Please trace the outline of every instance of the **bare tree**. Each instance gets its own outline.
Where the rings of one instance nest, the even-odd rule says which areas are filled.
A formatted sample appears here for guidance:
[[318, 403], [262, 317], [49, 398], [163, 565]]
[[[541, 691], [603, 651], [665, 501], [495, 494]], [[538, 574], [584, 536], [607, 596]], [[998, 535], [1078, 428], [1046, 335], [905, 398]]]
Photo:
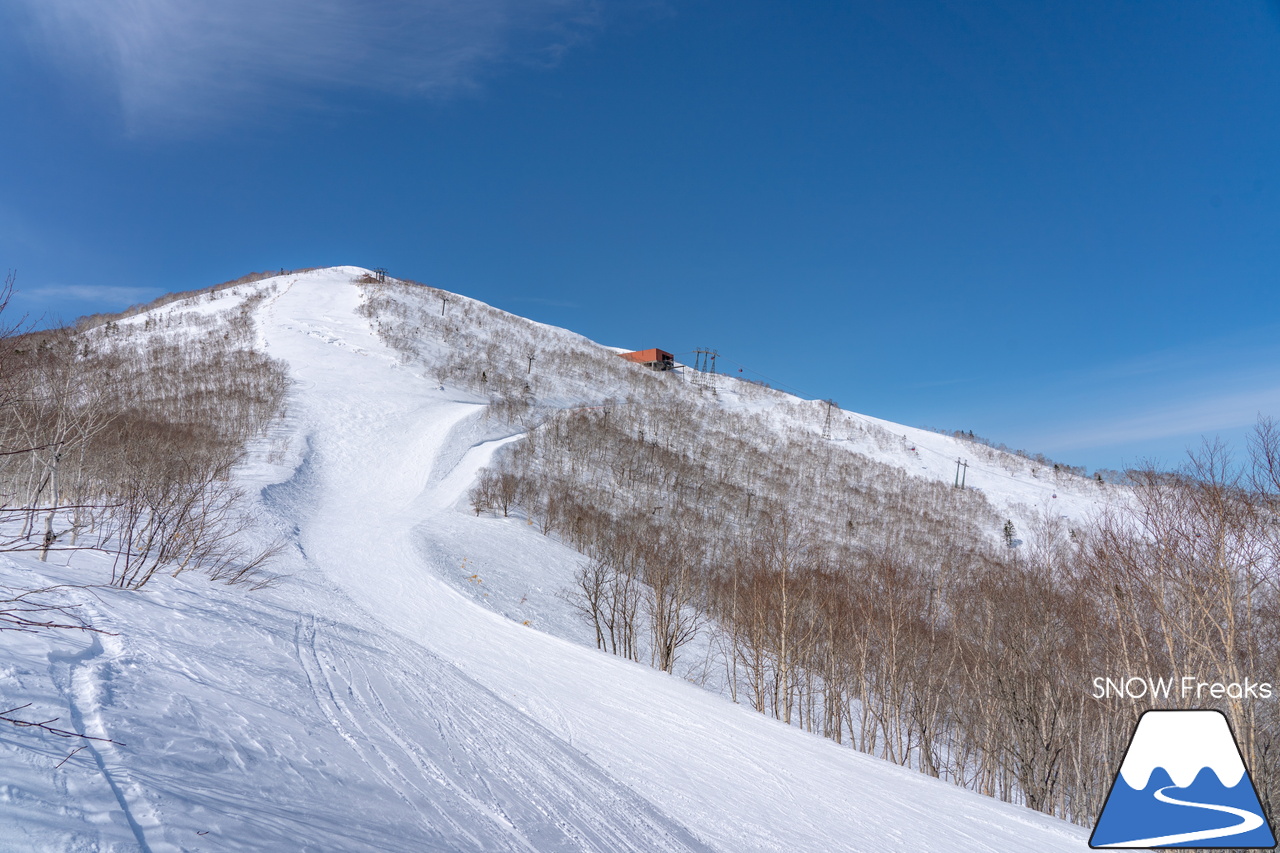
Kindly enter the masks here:
[[702, 586], [698, 580], [704, 557], [698, 552], [699, 539], [676, 529], [658, 529], [645, 538], [652, 543], [643, 554], [643, 575], [646, 586], [645, 603], [650, 631], [651, 665], [667, 672], [673, 672], [680, 650], [696, 637], [703, 623], [699, 592]]

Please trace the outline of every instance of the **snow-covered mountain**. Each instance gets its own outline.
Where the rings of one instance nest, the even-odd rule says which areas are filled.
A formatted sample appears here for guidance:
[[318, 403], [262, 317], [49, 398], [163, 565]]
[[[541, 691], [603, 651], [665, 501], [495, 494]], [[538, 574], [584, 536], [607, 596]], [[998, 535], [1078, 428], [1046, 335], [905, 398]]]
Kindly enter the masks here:
[[1224, 787], [1235, 787], [1245, 774], [1245, 769], [1225, 716], [1215, 711], [1181, 711], [1146, 714], [1137, 728], [1132, 742], [1120, 769], [1120, 775], [1131, 788], [1141, 790], [1145, 788], [1153, 771], [1162, 766], [1176, 786], [1183, 788], [1189, 787], [1203, 768], [1211, 769]]
[[[726, 851], [1076, 851], [1086, 849], [1086, 830], [876, 759], [771, 719], [682, 679], [599, 651], [564, 596], [581, 556], [519, 520], [476, 515], [465, 497], [480, 470], [520, 430], [488, 415], [490, 399], [458, 388], [406, 361], [367, 314], [363, 269], [340, 267], [265, 280], [221, 293], [224, 300], [271, 292], [252, 309], [259, 348], [287, 364], [293, 382], [285, 414], [239, 474], [255, 495], [262, 536], [284, 535], [279, 584], [253, 593], [186, 574], [157, 580], [140, 591], [71, 591], [85, 615], [110, 634], [5, 634], [0, 649], [0, 699], [102, 738], [61, 763], [79, 743], [25, 730], [0, 730], [0, 851]], [[831, 440], [922, 478], [951, 484], [958, 456], [995, 511], [1023, 528], [1045, 517], [1082, 520], [1108, 496], [1099, 485], [947, 437], [845, 412]], [[0, 556], [0, 584], [26, 590], [104, 577], [106, 557], [77, 553], [71, 560]], [[720, 380], [717, 405], [766, 413], [790, 428], [822, 430], [818, 405]], [[184, 316], [211, 310], [197, 297], [123, 321], [181, 330]], [[584, 403], [587, 385], [567, 380], [543, 396], [569, 408]], [[539, 326], [536, 334], [593, 347], [571, 333]]]

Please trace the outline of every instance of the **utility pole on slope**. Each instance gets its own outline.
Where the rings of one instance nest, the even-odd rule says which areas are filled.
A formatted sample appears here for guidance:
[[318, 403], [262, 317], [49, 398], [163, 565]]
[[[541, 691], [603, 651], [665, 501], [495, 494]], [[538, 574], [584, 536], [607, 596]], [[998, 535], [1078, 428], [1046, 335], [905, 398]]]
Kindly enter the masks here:
[[956, 488], [965, 489], [965, 479], [967, 476], [967, 469], [968, 465], [967, 461], [963, 461], [957, 457], [956, 479], [953, 485]]
[[826, 400], [827, 406], [826, 417], [822, 435], [823, 439], [831, 439], [832, 435], [830, 429], [831, 425], [832, 413], [833, 408], [838, 406], [837, 405], [834, 400]]
[[704, 348], [695, 350], [695, 382], [701, 387], [714, 387], [711, 381], [707, 377], [715, 374], [715, 363], [718, 353], [714, 350]]

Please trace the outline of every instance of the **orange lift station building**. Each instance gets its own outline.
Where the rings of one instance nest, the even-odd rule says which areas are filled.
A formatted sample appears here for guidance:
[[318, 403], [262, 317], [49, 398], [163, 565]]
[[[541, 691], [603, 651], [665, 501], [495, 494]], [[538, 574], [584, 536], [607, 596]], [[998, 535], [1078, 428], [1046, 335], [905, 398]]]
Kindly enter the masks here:
[[620, 357], [632, 362], [637, 363], [657, 371], [666, 371], [675, 368], [674, 355], [663, 350], [654, 348], [640, 351], [620, 353]]

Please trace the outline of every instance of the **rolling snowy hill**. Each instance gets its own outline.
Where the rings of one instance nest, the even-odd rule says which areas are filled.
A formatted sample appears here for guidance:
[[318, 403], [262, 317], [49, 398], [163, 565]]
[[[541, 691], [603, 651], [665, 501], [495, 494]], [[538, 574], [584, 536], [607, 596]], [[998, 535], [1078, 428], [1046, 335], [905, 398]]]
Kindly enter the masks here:
[[[140, 591], [69, 591], [104, 634], [0, 635], [0, 700], [116, 743], [95, 742], [59, 765], [77, 744], [26, 730], [0, 728], [0, 851], [726, 851], [1077, 851], [1086, 849], [1087, 830], [867, 756], [758, 714], [685, 680], [595, 650], [586, 627], [562, 597], [582, 557], [518, 519], [482, 517], [470, 511], [465, 494], [495, 451], [519, 432], [486, 412], [489, 400], [430, 377], [384, 343], [362, 307], [364, 270], [343, 266], [241, 286], [234, 297], [276, 287], [253, 313], [260, 348], [286, 362], [293, 382], [286, 413], [240, 475], [255, 490], [263, 537], [286, 536], [278, 585], [254, 593], [187, 575], [160, 578]], [[957, 456], [969, 459], [968, 482], [1021, 528], [1043, 514], [1083, 520], [1107, 495], [1098, 485], [940, 435], [849, 414], [865, 427], [838, 429], [831, 439], [923, 478], [951, 483]], [[106, 557], [79, 554], [42, 564], [31, 557], [0, 557], [0, 584], [23, 589], [102, 580]], [[719, 379], [718, 405], [771, 411], [795, 428], [814, 429], [814, 405], [781, 395], [755, 396]], [[566, 408], [591, 401], [582, 387], [565, 381], [557, 401]], [[157, 308], [172, 317], [207, 309], [197, 301]], [[542, 333], [589, 345], [572, 334], [540, 326]]]

